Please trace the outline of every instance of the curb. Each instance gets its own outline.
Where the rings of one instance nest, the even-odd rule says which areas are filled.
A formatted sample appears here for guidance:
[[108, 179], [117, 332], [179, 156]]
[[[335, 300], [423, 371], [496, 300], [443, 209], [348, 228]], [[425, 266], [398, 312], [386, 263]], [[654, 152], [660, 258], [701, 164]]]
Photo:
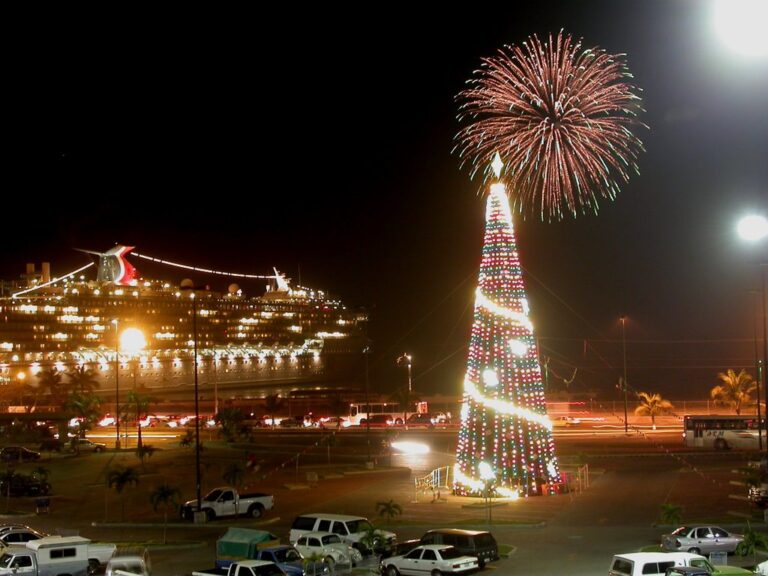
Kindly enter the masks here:
[[[93, 521], [90, 526], [95, 527], [118, 528], [153, 528], [162, 529], [164, 525], [160, 523], [124, 522], [103, 522]], [[169, 528], [199, 528], [220, 529], [224, 530], [230, 527], [222, 523], [220, 524], [215, 521], [197, 524], [190, 522], [169, 522], [166, 526]], [[280, 521], [281, 517], [276, 517], [264, 521], [248, 525], [247, 528], [257, 528], [274, 524]]]

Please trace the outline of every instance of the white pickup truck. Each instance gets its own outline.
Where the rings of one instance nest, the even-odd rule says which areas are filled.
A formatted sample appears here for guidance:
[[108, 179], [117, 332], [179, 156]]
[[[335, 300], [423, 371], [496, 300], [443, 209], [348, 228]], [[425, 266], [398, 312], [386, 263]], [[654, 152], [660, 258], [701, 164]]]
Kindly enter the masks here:
[[[264, 512], [273, 508], [274, 502], [274, 496], [262, 493], [253, 493], [241, 494], [234, 487], [219, 487], [212, 490], [202, 498], [201, 509], [206, 515], [209, 521], [219, 517], [247, 515], [253, 518], [260, 518]], [[197, 509], [198, 504], [197, 500], [189, 500], [179, 509], [183, 519], [192, 520]]]
[[42, 576], [61, 574], [84, 575], [97, 573], [102, 565], [106, 564], [115, 551], [115, 544], [93, 544], [88, 539], [77, 536], [64, 537], [60, 536], [48, 536], [35, 540], [31, 540], [23, 545], [16, 545], [3, 548], [0, 558], [0, 575], [14, 575], [21, 573], [30, 576]]
[[278, 567], [275, 563], [261, 560], [244, 560], [244, 561], [233, 563], [227, 568], [214, 568], [207, 570], [192, 572], [192, 576], [285, 576], [285, 572]]
[[732, 566], [714, 566], [704, 557], [700, 555], [686, 552], [640, 552], [614, 555], [608, 576], [664, 576], [667, 569], [678, 566], [690, 566], [703, 569], [713, 576], [726, 576], [749, 575], [753, 573], [745, 569]]

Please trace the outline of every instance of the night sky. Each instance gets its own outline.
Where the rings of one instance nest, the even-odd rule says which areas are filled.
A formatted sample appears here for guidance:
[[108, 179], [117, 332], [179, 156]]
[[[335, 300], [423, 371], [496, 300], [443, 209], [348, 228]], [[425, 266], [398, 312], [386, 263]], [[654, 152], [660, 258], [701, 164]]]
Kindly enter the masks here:
[[[484, 200], [451, 150], [458, 126], [454, 98], [480, 61], [506, 43], [521, 43], [529, 34], [557, 33], [561, 28], [612, 53], [624, 53], [642, 93], [649, 130], [637, 131], [648, 151], [639, 158], [641, 171], [601, 213], [555, 223], [518, 219], [516, 228], [536, 332], [552, 372], [551, 390], [564, 390], [576, 367], [571, 392], [597, 391], [605, 399], [620, 398], [615, 386], [622, 371], [621, 314], [627, 314], [627, 357], [630, 387], [676, 398], [705, 398], [721, 370], [753, 366], [755, 317], [749, 289], [759, 287], [758, 261], [768, 262], [768, 243], [750, 248], [736, 239], [735, 222], [747, 211], [768, 213], [768, 61], [729, 52], [715, 33], [707, 0], [510, 2], [497, 11], [481, 2], [448, 12], [417, 12], [411, 7], [369, 4], [358, 13], [286, 4], [267, 13], [205, 12], [166, 14], [68, 14], [19, 24], [25, 39], [15, 46], [5, 78], [4, 240], [0, 245], [0, 274], [10, 280], [23, 272], [25, 262], [51, 261], [54, 273], [63, 274], [89, 260], [71, 248], [106, 249], [115, 243], [128, 244], [149, 255], [233, 271], [269, 273], [273, 265], [304, 285], [325, 290], [371, 312], [372, 380], [381, 389], [405, 384], [406, 372], [394, 364], [399, 353], [412, 353], [415, 390], [458, 394], [463, 377], [484, 224]], [[146, 277], [184, 277], [133, 258]], [[225, 289], [227, 280], [201, 277], [194, 280]], [[264, 285], [241, 283], [249, 294], [261, 294]]]

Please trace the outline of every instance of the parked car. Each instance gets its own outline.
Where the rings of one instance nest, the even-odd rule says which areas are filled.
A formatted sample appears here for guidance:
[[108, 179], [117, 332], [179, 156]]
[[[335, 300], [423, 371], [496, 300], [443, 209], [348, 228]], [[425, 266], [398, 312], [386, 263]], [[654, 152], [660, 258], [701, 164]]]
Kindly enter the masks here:
[[[264, 512], [273, 508], [274, 504], [274, 499], [272, 495], [261, 493], [241, 493], [233, 487], [220, 487], [212, 490], [202, 498], [201, 509], [206, 514], [209, 521], [219, 517], [247, 515], [253, 518], [260, 518]], [[194, 519], [194, 512], [197, 508], [197, 500], [190, 500], [180, 507], [180, 513], [182, 518], [189, 520]]]
[[686, 567], [692, 567], [697, 570], [705, 570], [709, 576], [748, 576], [752, 572], [742, 568], [727, 565], [713, 566], [704, 556], [683, 552], [639, 552], [635, 553], [618, 554], [613, 557], [608, 576], [658, 576], [665, 575], [671, 568]]
[[0, 452], [0, 460], [8, 462], [32, 461], [40, 459], [40, 453], [20, 446], [5, 446]]
[[0, 495], [14, 497], [37, 496], [44, 496], [49, 494], [51, 489], [51, 485], [35, 475], [20, 474], [16, 473], [8, 478], [7, 476], [0, 481]]
[[305, 558], [314, 557], [322, 557], [325, 564], [333, 571], [335, 564], [341, 564], [355, 566], [362, 560], [362, 554], [354, 548], [344, 543], [338, 535], [326, 532], [310, 532], [299, 537], [294, 546], [297, 551]]
[[45, 537], [45, 534], [28, 527], [24, 527], [22, 528], [12, 528], [1, 533], [0, 536], [0, 542], [9, 546], [15, 544], [23, 544], [32, 540], [36, 540]]
[[82, 453], [87, 452], [95, 452], [97, 453], [106, 450], [107, 446], [103, 443], [97, 443], [85, 438], [78, 438], [71, 443], [72, 450]]
[[428, 574], [461, 574], [476, 571], [479, 567], [477, 557], [462, 554], [452, 546], [438, 545], [421, 545], [403, 556], [393, 556], [382, 561], [382, 573], [388, 576], [408, 575], [421, 576]]
[[421, 539], [421, 544], [441, 544], [454, 546], [457, 550], [463, 554], [477, 557], [480, 569], [484, 567], [486, 562], [494, 561], [499, 559], [498, 546], [496, 540], [490, 532], [458, 529], [435, 529], [425, 533]]
[[681, 526], [669, 534], [662, 535], [661, 540], [662, 549], [668, 551], [685, 551], [697, 554], [707, 554], [718, 551], [732, 553], [743, 539], [743, 535], [729, 532], [717, 526], [697, 525], [693, 526]]
[[151, 569], [148, 562], [145, 557], [136, 555], [137, 556], [116, 556], [110, 559], [106, 565], [105, 576], [124, 576], [128, 575], [147, 576], [151, 576]]

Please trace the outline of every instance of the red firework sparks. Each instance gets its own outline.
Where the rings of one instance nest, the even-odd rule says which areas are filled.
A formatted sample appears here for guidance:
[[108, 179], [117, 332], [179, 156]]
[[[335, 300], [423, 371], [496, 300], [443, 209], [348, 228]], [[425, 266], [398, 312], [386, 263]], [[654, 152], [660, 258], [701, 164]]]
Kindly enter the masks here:
[[481, 169], [485, 177], [489, 175], [488, 167], [495, 152], [499, 152], [505, 163], [503, 175], [519, 212], [540, 210], [542, 219], [561, 219], [566, 211], [575, 214], [598, 210], [598, 197], [613, 199], [619, 190], [618, 180], [628, 181], [630, 172], [638, 172], [637, 157], [644, 145], [629, 129], [636, 125], [644, 125], [637, 120], [637, 114], [642, 110], [636, 87], [626, 81], [631, 77], [621, 55], [610, 55], [600, 48], [584, 49], [561, 31], [553, 41], [552, 35], [543, 44], [535, 34], [520, 46], [505, 46], [497, 56], [483, 59], [483, 65], [469, 82], [470, 87], [458, 94], [460, 120], [469, 123], [457, 134], [456, 152], [473, 166], [472, 177]]

